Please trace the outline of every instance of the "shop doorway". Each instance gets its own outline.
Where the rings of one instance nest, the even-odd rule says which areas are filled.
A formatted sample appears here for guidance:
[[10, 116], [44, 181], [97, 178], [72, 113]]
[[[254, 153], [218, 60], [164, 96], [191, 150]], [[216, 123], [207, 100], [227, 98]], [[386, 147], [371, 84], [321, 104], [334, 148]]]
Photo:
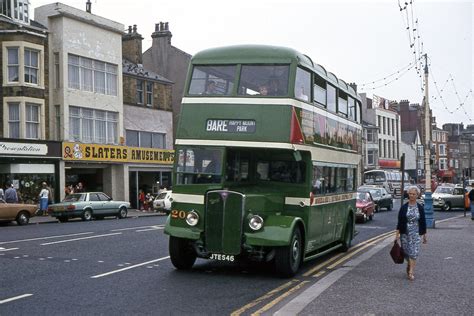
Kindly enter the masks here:
[[138, 196], [139, 190], [143, 190], [145, 194], [149, 193], [153, 196], [156, 196], [160, 187], [164, 187], [171, 190], [171, 171], [159, 171], [155, 172], [143, 171], [129, 171], [129, 180], [130, 200], [132, 208], [138, 208]]
[[80, 181], [82, 184], [85, 192], [90, 192], [94, 191], [103, 192], [103, 169], [95, 168], [74, 168], [70, 169], [66, 169], [65, 176], [66, 181], [66, 185], [72, 185], [74, 189]]

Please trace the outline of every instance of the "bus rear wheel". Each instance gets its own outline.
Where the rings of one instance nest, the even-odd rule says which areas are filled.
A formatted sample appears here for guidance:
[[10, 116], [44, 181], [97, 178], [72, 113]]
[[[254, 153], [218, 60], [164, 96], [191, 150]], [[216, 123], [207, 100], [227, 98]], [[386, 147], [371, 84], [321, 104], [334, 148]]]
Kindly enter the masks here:
[[195, 262], [197, 257], [195, 252], [192, 248], [189, 240], [181, 238], [170, 236], [169, 243], [169, 248], [170, 258], [173, 265], [178, 269], [182, 270], [186, 270], [191, 269]]
[[284, 277], [291, 277], [295, 275], [299, 268], [301, 262], [302, 252], [303, 247], [302, 244], [302, 239], [300, 230], [297, 226], [293, 232], [288, 246], [280, 247], [276, 248], [275, 261], [275, 266], [278, 274]]

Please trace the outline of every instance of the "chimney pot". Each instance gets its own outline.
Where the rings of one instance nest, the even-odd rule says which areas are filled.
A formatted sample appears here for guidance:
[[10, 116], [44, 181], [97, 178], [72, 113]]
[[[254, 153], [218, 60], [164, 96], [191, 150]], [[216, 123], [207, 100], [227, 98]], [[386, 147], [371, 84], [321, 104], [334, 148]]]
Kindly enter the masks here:
[[168, 31], [169, 29], [169, 25], [168, 27], [169, 23], [167, 22], [165, 22], [165, 30]]
[[164, 23], [162, 22], [160, 22], [160, 31], [163, 31], [164, 29]]
[[128, 28], [128, 34], [131, 34], [132, 32], [132, 28], [131, 24]]
[[137, 33], [137, 26], [135, 23], [133, 26], [133, 33]]
[[158, 32], [159, 30], [159, 25], [157, 22], [155, 25], [155, 32]]

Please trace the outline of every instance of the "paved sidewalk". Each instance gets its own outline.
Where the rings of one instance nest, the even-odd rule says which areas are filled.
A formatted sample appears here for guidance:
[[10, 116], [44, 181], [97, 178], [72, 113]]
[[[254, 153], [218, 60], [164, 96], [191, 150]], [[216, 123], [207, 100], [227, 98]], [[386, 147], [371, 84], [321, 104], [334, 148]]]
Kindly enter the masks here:
[[275, 315], [420, 315], [474, 315], [474, 221], [468, 216], [437, 222], [436, 229], [428, 229], [428, 243], [423, 245], [417, 263], [414, 282], [406, 279], [406, 264], [395, 265], [388, 254], [393, 242], [393, 237], [388, 238], [364, 254], [332, 272], [280, 309]]
[[[145, 211], [141, 211], [134, 209], [130, 209], [129, 208], [127, 217], [136, 218], [136, 217], [153, 216], [166, 216], [166, 214], [161, 212]], [[35, 216], [30, 219], [30, 224], [54, 223], [59, 222], [55, 217], [47, 216]], [[70, 219], [73, 220], [80, 220], [80, 218], [76, 218], [74, 219]]]

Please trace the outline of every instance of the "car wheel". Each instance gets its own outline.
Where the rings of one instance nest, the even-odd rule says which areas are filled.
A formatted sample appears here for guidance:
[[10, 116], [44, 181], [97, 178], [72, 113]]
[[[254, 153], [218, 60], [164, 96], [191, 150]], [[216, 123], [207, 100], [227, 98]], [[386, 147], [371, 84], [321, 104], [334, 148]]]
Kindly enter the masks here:
[[191, 269], [195, 262], [197, 257], [195, 252], [192, 248], [189, 240], [172, 236], [170, 236], [169, 243], [169, 252], [171, 261], [174, 266], [178, 269], [182, 270], [186, 270]]
[[297, 226], [293, 232], [288, 246], [280, 247], [276, 248], [275, 261], [275, 266], [278, 274], [284, 277], [290, 277], [295, 275], [299, 268], [301, 261], [303, 245], [302, 244], [302, 239], [300, 230]]
[[451, 208], [451, 204], [450, 202], [446, 202], [443, 206], [443, 210], [446, 211], [450, 211], [452, 207]]
[[92, 211], [89, 209], [85, 209], [83, 213], [81, 218], [82, 218], [83, 221], [90, 221], [92, 218]]
[[351, 244], [353, 236], [353, 223], [351, 219], [351, 217], [348, 217], [346, 224], [345, 230], [343, 243], [342, 244], [342, 249], [341, 247], [342, 252], [347, 252], [351, 246]]
[[65, 216], [66, 217], [58, 217], [56, 218], [60, 221], [59, 222], [63, 223], [68, 222], [69, 218]]
[[116, 216], [120, 219], [126, 218], [128, 213], [127, 208], [125, 207], [121, 207], [119, 210], [118, 216]]
[[26, 225], [30, 222], [29, 221], [30, 216], [28, 212], [22, 211], [17, 215], [16, 220], [17, 224], [21, 226], [22, 225]]

